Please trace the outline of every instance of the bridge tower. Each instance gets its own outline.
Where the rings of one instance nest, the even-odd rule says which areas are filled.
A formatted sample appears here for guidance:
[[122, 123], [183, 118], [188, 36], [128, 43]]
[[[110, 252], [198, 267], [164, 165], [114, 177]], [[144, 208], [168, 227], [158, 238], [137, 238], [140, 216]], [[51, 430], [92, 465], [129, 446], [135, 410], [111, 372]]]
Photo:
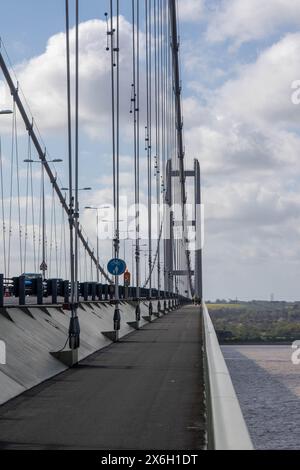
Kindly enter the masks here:
[[[176, 194], [177, 182], [180, 177], [180, 171], [172, 169], [172, 161], [168, 159], [166, 167], [166, 186], [165, 199], [164, 242], [165, 264], [165, 291], [174, 292], [174, 279], [177, 277], [185, 277], [188, 281], [189, 275], [193, 276], [193, 282], [184, 289], [190, 290], [189, 295], [193, 296], [197, 299], [202, 300], [202, 255], [203, 233], [203, 223], [201, 197], [201, 190], [200, 167], [199, 161], [195, 158], [193, 170], [188, 170], [184, 171], [184, 179], [189, 178], [193, 179], [193, 216], [192, 220], [180, 220], [181, 214], [178, 213], [178, 206], [176, 203]], [[177, 264], [177, 269], [174, 268], [176, 248], [179, 243], [185, 253], [180, 258], [185, 262]], [[184, 227], [194, 227], [194, 237], [191, 245], [188, 240], [188, 234]], [[193, 262], [194, 269], [189, 265], [192, 255], [194, 259]], [[172, 182], [175, 178], [175, 184]]]

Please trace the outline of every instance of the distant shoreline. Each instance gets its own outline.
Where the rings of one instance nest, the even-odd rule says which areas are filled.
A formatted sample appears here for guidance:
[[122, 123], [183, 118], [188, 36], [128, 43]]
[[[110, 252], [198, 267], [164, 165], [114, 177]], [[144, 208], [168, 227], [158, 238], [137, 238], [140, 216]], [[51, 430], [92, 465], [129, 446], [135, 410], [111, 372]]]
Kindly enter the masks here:
[[241, 346], [247, 345], [256, 346], [264, 346], [262, 345], [269, 346], [291, 346], [294, 340], [290, 342], [284, 341], [277, 341], [279, 342], [271, 341], [229, 341], [223, 342], [219, 341], [220, 346], [232, 345]]

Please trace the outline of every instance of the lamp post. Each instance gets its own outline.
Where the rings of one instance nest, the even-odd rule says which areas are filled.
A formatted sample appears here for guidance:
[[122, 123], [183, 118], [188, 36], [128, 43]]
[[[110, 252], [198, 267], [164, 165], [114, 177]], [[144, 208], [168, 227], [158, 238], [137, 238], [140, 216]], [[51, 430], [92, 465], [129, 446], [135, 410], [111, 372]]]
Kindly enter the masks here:
[[127, 235], [127, 237], [123, 239], [124, 243], [123, 247], [123, 253], [124, 257], [123, 255], [124, 261], [125, 259], [126, 243], [125, 242], [128, 240], [130, 240], [129, 233], [135, 233], [135, 230], [125, 230], [123, 231], [119, 231], [119, 233], [126, 233]]
[[[90, 191], [93, 189], [90, 187], [82, 187], [84, 188], [79, 188], [78, 191]], [[66, 188], [64, 187], [60, 189], [63, 191], [69, 191], [69, 188]]]
[[111, 207], [109, 206], [96, 207], [94, 206], [86, 206], [85, 209], [88, 210], [93, 210], [97, 212], [96, 220], [97, 230], [97, 261], [98, 265], [97, 270], [97, 281], [99, 284], [99, 270], [98, 268], [100, 264], [99, 247], [99, 220], [100, 220], [99, 216], [99, 212], [103, 209], [108, 209]]
[[[138, 246], [140, 247], [139, 251], [141, 252], [145, 251], [146, 252], [149, 250], [143, 249], [143, 248], [149, 245], [146, 244], [148, 243], [142, 243], [144, 244]], [[132, 249], [134, 246], [136, 245], [132, 245]], [[145, 255], [146, 257], [146, 254]]]
[[[144, 284], [146, 284], [147, 278], [147, 259], [148, 249], [143, 249], [145, 250], [141, 250], [139, 251], [144, 252], [144, 280], [145, 278]], [[143, 246], [148, 246], [146, 245], [140, 245]]]
[[46, 231], [45, 208], [45, 193], [44, 170], [44, 164], [47, 163], [59, 163], [63, 161], [62, 159], [44, 160], [40, 160], [26, 159], [25, 158], [24, 163], [37, 163], [42, 164], [42, 262], [40, 266], [40, 270], [42, 271], [42, 277], [44, 281], [46, 277], [46, 272], [47, 268], [45, 248], [46, 242]]
[[[112, 257], [113, 259], [116, 255], [115, 247], [116, 239], [113, 239], [114, 243], [112, 245]], [[103, 222], [107, 223], [111, 223], [114, 221], [107, 219], [100, 219], [102, 223]], [[124, 222], [124, 219], [119, 219], [118, 221], [118, 225], [120, 222]], [[120, 238], [118, 235], [118, 243], [120, 242]], [[118, 231], [119, 235], [121, 232], [119, 229]], [[127, 232], [126, 230], [125, 232]], [[119, 253], [119, 250], [118, 251]]]
[[[134, 267], [135, 269], [134, 256], [134, 249], [136, 245], [136, 243], [134, 239], [132, 242], [132, 285], [134, 285], [134, 279], [135, 271]], [[140, 247], [144, 247], [148, 245], [147, 244], [144, 244], [140, 245]]]
[[[4, 268], [5, 278], [6, 276], [6, 263], [5, 246], [5, 234], [3, 234], [4, 252]], [[0, 110], [0, 115], [4, 115], [13, 114], [13, 111], [8, 109], [4, 110]], [[1, 153], [1, 135], [0, 137], [0, 155]], [[3, 221], [4, 219], [4, 212], [3, 214]], [[4, 205], [3, 207], [3, 212], [4, 210]], [[2, 159], [2, 154], [1, 157]], [[1, 163], [2, 165], [2, 162]]]

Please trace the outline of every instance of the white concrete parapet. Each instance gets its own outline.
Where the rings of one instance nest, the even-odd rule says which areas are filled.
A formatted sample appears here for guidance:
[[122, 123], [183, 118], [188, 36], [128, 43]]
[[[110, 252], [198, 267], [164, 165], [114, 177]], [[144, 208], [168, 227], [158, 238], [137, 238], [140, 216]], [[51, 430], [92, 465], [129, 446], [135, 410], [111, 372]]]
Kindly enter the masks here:
[[249, 434], [232, 382], [231, 378], [222, 353], [219, 344], [214, 327], [210, 318], [206, 305], [203, 305], [204, 345], [205, 350], [206, 386], [206, 392], [208, 423], [208, 447], [217, 450], [253, 450], [253, 446]]

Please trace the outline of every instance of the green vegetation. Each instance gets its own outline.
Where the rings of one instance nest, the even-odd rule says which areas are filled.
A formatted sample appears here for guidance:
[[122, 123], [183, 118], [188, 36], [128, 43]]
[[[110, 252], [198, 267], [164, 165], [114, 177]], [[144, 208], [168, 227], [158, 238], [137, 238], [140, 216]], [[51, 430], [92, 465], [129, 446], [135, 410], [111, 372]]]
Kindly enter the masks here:
[[215, 328], [219, 340], [221, 344], [236, 343], [289, 343], [300, 338], [300, 302], [271, 302], [263, 301], [241, 302], [232, 302], [228, 303], [221, 301], [217, 303], [206, 303]]

